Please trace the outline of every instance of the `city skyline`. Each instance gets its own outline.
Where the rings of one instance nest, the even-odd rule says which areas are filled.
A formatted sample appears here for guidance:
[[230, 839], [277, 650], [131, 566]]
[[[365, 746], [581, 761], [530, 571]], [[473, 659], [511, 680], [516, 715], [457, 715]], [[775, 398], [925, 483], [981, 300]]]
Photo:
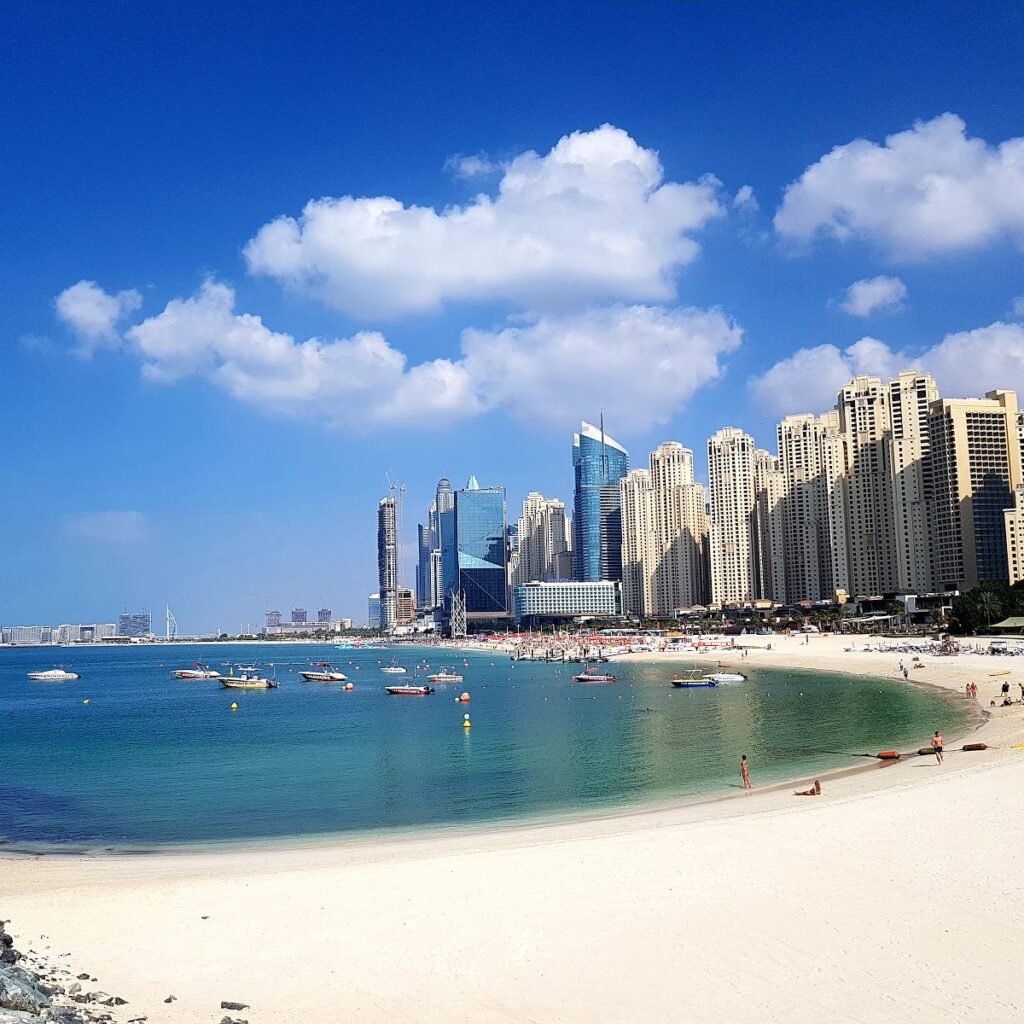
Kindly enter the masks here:
[[[531, 491], [572, 504], [566, 436], [600, 416], [637, 465], [667, 439], [693, 450], [695, 480], [709, 485], [706, 438], [733, 426], [767, 450], [783, 415], [819, 417], [854, 376], [932, 373], [944, 398], [980, 398], [993, 389], [1024, 389], [1024, 178], [1020, 171], [1024, 87], [1012, 67], [988, 61], [993, 46], [1022, 34], [1020, 9], [950, 10], [924, 21], [913, 10], [595, 5], [584, 24], [562, 4], [506, 12], [356, 4], [293, 14], [290, 30], [269, 34], [235, 8], [195, 9], [188, 29], [169, 11], [63, 5], [56, 20], [45, 5], [16, 6], [0, 45], [0, 92], [10, 113], [2, 216], [12, 252], [0, 265], [0, 425], [4, 429], [0, 622], [102, 622], [120, 607], [174, 608], [182, 634], [262, 619], [264, 596], [308, 595], [360, 622], [377, 568], [366, 510], [386, 494], [386, 473], [408, 485], [403, 583], [414, 585], [415, 525], [443, 473], [460, 485], [471, 472], [505, 488], [511, 510]], [[346, 241], [384, 219], [400, 243]], [[875, 573], [864, 545], [850, 553], [856, 572]], [[771, 40], [786, 39], [792, 56], [780, 67]], [[917, 535], [885, 540], [900, 555]], [[985, 64], [983, 81], [962, 69]]]

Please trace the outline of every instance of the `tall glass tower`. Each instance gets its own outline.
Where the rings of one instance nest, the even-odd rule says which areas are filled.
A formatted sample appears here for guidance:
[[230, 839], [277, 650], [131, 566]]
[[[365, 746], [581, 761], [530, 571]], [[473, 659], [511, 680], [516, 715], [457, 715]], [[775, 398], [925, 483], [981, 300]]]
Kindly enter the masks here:
[[446, 612], [451, 613], [453, 596], [460, 596], [467, 621], [501, 619], [509, 617], [507, 577], [506, 500], [504, 487], [480, 487], [475, 477], [471, 476], [465, 488], [454, 493], [453, 508], [439, 514], [444, 605]]
[[619, 481], [629, 472], [628, 452], [604, 432], [603, 425], [599, 427], [583, 422], [573, 441], [573, 462], [575, 478], [574, 543], [573, 559], [575, 579], [581, 581], [622, 580], [622, 524]]

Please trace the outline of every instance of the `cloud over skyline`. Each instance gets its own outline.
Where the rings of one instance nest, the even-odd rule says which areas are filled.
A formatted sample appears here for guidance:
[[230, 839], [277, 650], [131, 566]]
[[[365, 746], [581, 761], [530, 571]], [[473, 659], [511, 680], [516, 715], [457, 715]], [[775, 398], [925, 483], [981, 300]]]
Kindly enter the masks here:
[[[577, 420], [583, 409], [599, 403], [627, 430], [666, 422], [699, 388], [717, 379], [723, 371], [722, 358], [740, 347], [743, 331], [720, 310], [616, 305], [595, 308], [576, 314], [549, 314], [489, 330], [469, 328], [460, 334], [461, 357], [427, 360], [414, 365], [379, 332], [365, 331], [348, 338], [300, 340], [267, 327], [259, 316], [235, 312], [235, 290], [209, 279], [193, 297], [169, 301], [164, 310], [128, 330], [126, 340], [142, 361], [142, 376], [155, 383], [171, 384], [190, 376], [200, 376], [240, 401], [279, 415], [309, 417], [350, 428], [405, 424], [440, 427], [499, 408], [526, 422], [565, 426]], [[575, 380], [573, 392], [567, 395], [564, 381]]]
[[895, 259], [921, 259], [945, 253], [973, 249], [1003, 237], [1024, 243], [1024, 138], [1011, 138], [996, 145], [967, 135], [965, 122], [954, 113], [946, 113], [927, 121], [916, 121], [911, 129], [887, 136], [883, 145], [861, 138], [832, 149], [787, 187], [773, 223], [782, 238], [807, 243], [822, 235], [842, 241], [860, 239], [875, 243]]
[[818, 413], [834, 406], [837, 392], [852, 378], [859, 375], [869, 375], [889, 379], [903, 370], [914, 369], [930, 373], [935, 377], [943, 397], [979, 397], [992, 389], [1013, 389], [1024, 395], [1024, 325], [997, 321], [985, 327], [948, 334], [937, 344], [918, 352], [895, 349], [883, 341], [866, 336], [843, 350], [832, 344], [803, 348], [775, 364], [765, 372], [750, 379], [748, 387], [759, 406], [767, 412], [778, 416], [801, 412]]
[[897, 277], [891, 277], [883, 275], [856, 281], [847, 289], [846, 296], [840, 308], [851, 315], [865, 317], [876, 311], [896, 311], [907, 294], [907, 286]]
[[[666, 182], [658, 154], [637, 144], [626, 132], [607, 123], [594, 131], [567, 134], [544, 156], [528, 150], [505, 165], [495, 196], [479, 193], [466, 206], [438, 209], [406, 204], [392, 197], [327, 197], [309, 201], [299, 217], [281, 216], [262, 227], [243, 249], [249, 272], [269, 277], [357, 318], [391, 319], [433, 311], [450, 301], [502, 301], [534, 313], [579, 309], [596, 300], [669, 301], [675, 297], [674, 272], [696, 259], [700, 247], [690, 236], [723, 212], [718, 181], [710, 175], [690, 183]], [[479, 171], [484, 165], [482, 158], [469, 158], [468, 170]]]

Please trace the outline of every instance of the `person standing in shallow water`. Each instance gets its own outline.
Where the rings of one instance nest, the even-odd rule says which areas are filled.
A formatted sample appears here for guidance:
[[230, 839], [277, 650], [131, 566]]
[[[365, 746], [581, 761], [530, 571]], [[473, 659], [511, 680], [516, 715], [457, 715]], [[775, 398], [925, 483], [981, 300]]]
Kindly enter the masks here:
[[749, 765], [746, 754], [742, 754], [740, 768], [743, 787], [746, 791], [752, 789], [752, 786], [749, 773]]

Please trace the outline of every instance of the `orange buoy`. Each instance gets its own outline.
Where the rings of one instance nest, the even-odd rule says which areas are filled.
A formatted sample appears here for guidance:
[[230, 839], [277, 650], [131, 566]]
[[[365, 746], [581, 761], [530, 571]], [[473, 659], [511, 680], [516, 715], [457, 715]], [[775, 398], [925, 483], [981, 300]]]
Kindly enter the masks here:
[[980, 742], [965, 744], [962, 748], [963, 751], [970, 751], [987, 750], [987, 744]]
[[469, 692], [463, 692], [459, 698], [460, 702], [469, 702], [471, 698]]
[[879, 760], [899, 760], [901, 756], [900, 752], [896, 751], [883, 751], [876, 755]]
[[350, 682], [348, 682], [344, 687], [345, 692], [346, 691], [350, 691], [354, 690], [354, 684]]

